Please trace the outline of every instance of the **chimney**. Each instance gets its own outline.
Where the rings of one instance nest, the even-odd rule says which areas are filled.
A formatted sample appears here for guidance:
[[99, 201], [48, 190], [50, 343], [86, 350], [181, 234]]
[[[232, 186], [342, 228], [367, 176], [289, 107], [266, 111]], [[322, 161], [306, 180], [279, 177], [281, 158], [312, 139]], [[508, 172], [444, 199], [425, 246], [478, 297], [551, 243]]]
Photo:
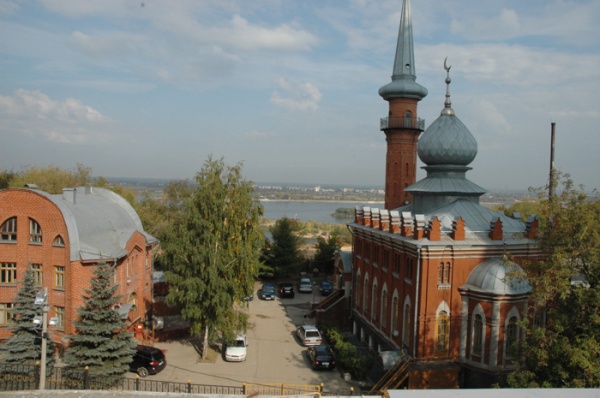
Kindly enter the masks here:
[[396, 234], [400, 232], [401, 223], [399, 211], [395, 210], [389, 211], [390, 215], [390, 227], [389, 232]]
[[430, 241], [440, 241], [441, 239], [441, 224], [437, 216], [433, 218], [435, 219], [430, 220], [429, 223], [427, 232], [427, 236]]
[[414, 239], [419, 240], [424, 238], [425, 236], [425, 229], [426, 223], [425, 216], [422, 214], [416, 214], [415, 217], [415, 226], [413, 235]]
[[374, 208], [372, 209], [371, 218], [371, 227], [377, 229], [379, 229], [380, 225], [380, 215], [379, 210], [378, 208]]
[[408, 236], [406, 237], [412, 236], [414, 225], [414, 221], [410, 212], [402, 212], [401, 225], [401, 235], [404, 236]]
[[360, 224], [362, 224], [364, 219], [364, 212], [362, 207], [358, 206], [356, 206], [355, 209], [355, 223]]
[[390, 230], [390, 215], [388, 210], [384, 209], [380, 210], [380, 230], [387, 232]]
[[465, 240], [465, 224], [462, 218], [462, 217], [457, 218], [459, 219], [453, 220], [452, 226], [453, 230], [452, 229], [451, 235], [452, 239], [459, 241], [461, 241]]
[[63, 199], [70, 203], [75, 204], [76, 204], [76, 195], [77, 189], [75, 188], [63, 188]]
[[496, 219], [491, 222], [491, 228], [489, 236], [491, 240], [502, 240], [503, 238], [503, 226], [500, 217], [497, 217]]
[[366, 226], [370, 227], [371, 225], [371, 208], [369, 207], [363, 207], [364, 215], [363, 225]]

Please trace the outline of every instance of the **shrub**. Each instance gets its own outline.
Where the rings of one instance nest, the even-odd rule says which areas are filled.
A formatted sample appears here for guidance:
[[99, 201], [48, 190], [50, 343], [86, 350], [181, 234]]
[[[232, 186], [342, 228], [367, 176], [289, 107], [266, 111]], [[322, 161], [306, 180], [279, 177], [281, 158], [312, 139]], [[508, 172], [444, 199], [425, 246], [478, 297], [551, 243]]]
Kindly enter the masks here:
[[372, 365], [373, 358], [363, 356], [354, 345], [345, 339], [341, 332], [336, 328], [325, 324], [322, 328], [327, 339], [336, 354], [338, 364], [351, 375], [353, 379], [363, 379], [366, 375], [368, 370]]

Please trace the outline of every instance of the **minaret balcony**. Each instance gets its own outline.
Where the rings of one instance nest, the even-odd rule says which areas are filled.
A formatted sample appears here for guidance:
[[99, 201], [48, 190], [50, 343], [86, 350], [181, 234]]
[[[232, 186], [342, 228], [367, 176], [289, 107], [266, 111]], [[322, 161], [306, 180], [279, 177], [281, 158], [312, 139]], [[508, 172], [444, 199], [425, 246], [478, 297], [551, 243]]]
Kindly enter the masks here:
[[393, 117], [380, 118], [380, 130], [385, 131], [383, 130], [399, 128], [410, 129], [421, 131], [425, 131], [425, 120], [420, 118]]

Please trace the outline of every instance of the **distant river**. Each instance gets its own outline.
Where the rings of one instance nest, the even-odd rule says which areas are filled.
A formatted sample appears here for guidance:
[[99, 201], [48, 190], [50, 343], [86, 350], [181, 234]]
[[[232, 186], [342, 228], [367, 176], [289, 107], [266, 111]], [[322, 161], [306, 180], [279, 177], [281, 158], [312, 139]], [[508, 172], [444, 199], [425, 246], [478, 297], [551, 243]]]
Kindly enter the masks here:
[[297, 219], [303, 221], [313, 221], [331, 223], [345, 224], [353, 220], [350, 218], [335, 218], [331, 216], [338, 208], [349, 208], [353, 209], [357, 206], [367, 206], [383, 208], [383, 203], [377, 202], [366, 203], [350, 202], [328, 202], [306, 201], [260, 201], [264, 208], [264, 217], [271, 220], [276, 220], [284, 217]]

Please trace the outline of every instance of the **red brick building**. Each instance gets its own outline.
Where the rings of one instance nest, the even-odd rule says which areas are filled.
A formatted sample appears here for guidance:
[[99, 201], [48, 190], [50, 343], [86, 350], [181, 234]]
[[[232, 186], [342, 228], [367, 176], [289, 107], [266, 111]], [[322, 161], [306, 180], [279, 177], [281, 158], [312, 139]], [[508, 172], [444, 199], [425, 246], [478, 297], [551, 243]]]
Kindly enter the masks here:
[[113, 279], [122, 298], [120, 310], [130, 330], [141, 333], [152, 306], [152, 284], [153, 252], [158, 243], [157, 239], [146, 233], [136, 212], [127, 201], [110, 190], [93, 187], [65, 188], [62, 194], [52, 195], [36, 189], [7, 189], [0, 192], [0, 341], [9, 337], [10, 310], [27, 267], [33, 268], [36, 283], [39, 287], [48, 289], [49, 316], [58, 318], [58, 325], [49, 328], [51, 340], [64, 345], [64, 337], [75, 332], [73, 322], [77, 316], [77, 309], [84, 305], [84, 290], [89, 288], [95, 267], [100, 263], [107, 263], [114, 268]]
[[[518, 214], [509, 218], [478, 203], [485, 190], [467, 179], [466, 174], [477, 153], [477, 141], [452, 110], [450, 91], [450, 67], [446, 66], [446, 96], [440, 116], [422, 133], [425, 122], [417, 117], [417, 104], [428, 92], [417, 83], [413, 50], [410, 0], [404, 0], [392, 80], [378, 91], [389, 104], [388, 116], [380, 121], [387, 140], [385, 208], [357, 208], [354, 222], [349, 224], [353, 237], [352, 257], [336, 256], [336, 269], [338, 281], [349, 277], [343, 270], [352, 269], [351, 298], [353, 333], [374, 350], [404, 353], [412, 362], [405, 372], [406, 387], [413, 388], [487, 387], [513, 368], [516, 343], [523, 337], [517, 322], [526, 314], [526, 302], [531, 289], [521, 267], [523, 260], [540, 256], [536, 241], [537, 219], [533, 216], [525, 223]], [[417, 155], [425, 165], [427, 177], [415, 182]]]

